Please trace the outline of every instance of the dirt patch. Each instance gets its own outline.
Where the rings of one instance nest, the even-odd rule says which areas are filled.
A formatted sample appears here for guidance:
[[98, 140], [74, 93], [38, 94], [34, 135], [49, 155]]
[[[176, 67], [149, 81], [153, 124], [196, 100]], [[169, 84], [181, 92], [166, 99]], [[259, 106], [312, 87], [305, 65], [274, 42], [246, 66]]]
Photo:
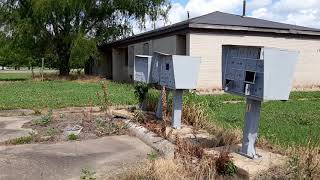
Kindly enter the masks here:
[[33, 129], [36, 133], [34, 138], [34, 142], [41, 143], [53, 143], [62, 141], [79, 140], [95, 139], [100, 137], [112, 135], [122, 135], [127, 134], [127, 128], [122, 118], [110, 116], [111, 117], [106, 117], [106, 114], [102, 112], [85, 112], [49, 112], [49, 113], [23, 125], [23, 128], [28, 128]]

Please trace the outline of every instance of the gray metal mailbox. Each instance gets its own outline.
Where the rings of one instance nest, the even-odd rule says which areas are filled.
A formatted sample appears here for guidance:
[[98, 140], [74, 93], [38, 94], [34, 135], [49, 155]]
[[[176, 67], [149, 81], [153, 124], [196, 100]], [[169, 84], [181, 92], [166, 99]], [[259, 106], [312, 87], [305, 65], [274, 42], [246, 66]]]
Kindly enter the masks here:
[[170, 89], [177, 90], [182, 89], [180, 90], [187, 89], [196, 89], [197, 85], [199, 70], [200, 66], [201, 58], [197, 57], [186, 56], [176, 55], [162, 55], [159, 57], [160, 75], [160, 85], [166, 87]]
[[225, 45], [223, 46], [222, 69], [222, 84], [224, 91], [230, 93], [246, 97], [247, 99], [247, 105], [245, 117], [245, 123], [243, 131], [243, 141], [242, 148], [240, 153], [251, 158], [257, 158], [260, 156], [256, 154], [255, 145], [258, 134], [258, 130], [261, 106], [261, 102], [265, 100], [288, 100], [292, 86], [294, 75], [295, 67], [298, 60], [299, 52], [273, 48], [261, 47]]
[[288, 100], [291, 89], [294, 76], [295, 65], [296, 65], [298, 58], [298, 52], [273, 48], [240, 46], [224, 46], [223, 49], [222, 72], [223, 76], [223, 87], [226, 92], [248, 97], [249, 98], [257, 100]]
[[[165, 53], [155, 52], [151, 58], [151, 56], [137, 55], [134, 61], [134, 82], [140, 82], [150, 84], [154, 84], [162, 86], [174, 91], [173, 110], [173, 119], [172, 126], [178, 129], [181, 127], [182, 103], [183, 90], [187, 90], [196, 89], [201, 59], [197, 57], [163, 54]], [[156, 114], [157, 118], [162, 118], [162, 98], [163, 94], [161, 94], [158, 102]]]
[[135, 55], [134, 66], [134, 81], [137, 82], [147, 83], [147, 84], [151, 83], [151, 72], [152, 56], [137, 55], [136, 57]]
[[[183, 98], [183, 90], [189, 90], [196, 89], [197, 84], [201, 58], [197, 57], [184, 56], [176, 55], [171, 55], [160, 53], [155, 53], [153, 58], [157, 59], [155, 63], [157, 63], [159, 72], [158, 76], [153, 76], [159, 78], [159, 84], [164, 87], [173, 90], [174, 94], [173, 105], [173, 113], [172, 126], [177, 129], [181, 128], [181, 122]], [[161, 95], [158, 104], [157, 109], [156, 116], [161, 118], [162, 114], [162, 104], [161, 100], [162, 94]]]

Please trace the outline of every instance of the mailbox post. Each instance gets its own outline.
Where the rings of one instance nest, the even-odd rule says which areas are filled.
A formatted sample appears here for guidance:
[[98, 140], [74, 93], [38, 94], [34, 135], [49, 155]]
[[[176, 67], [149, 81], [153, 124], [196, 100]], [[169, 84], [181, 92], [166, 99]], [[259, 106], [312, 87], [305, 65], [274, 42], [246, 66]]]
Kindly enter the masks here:
[[[184, 56], [176, 55], [172, 55], [155, 52], [153, 57], [149, 56], [141, 56], [139, 55], [135, 57], [134, 68], [134, 81], [139, 82], [150, 84], [156, 84], [166, 88], [174, 92], [173, 106], [173, 113], [172, 124], [173, 128], [180, 129], [181, 127], [181, 122], [183, 99], [183, 90], [189, 90], [196, 89], [201, 59], [197, 57]], [[163, 94], [161, 93], [158, 103], [156, 113], [156, 117], [162, 118], [162, 98]]]
[[159, 72], [160, 72], [159, 79], [159, 84], [164, 87], [173, 91], [173, 106], [172, 113], [173, 111], [172, 123], [172, 127], [177, 129], [181, 129], [181, 123], [183, 100], [183, 90], [189, 90], [196, 89], [201, 59], [197, 57], [184, 56], [176, 55], [172, 55], [158, 54]]
[[295, 66], [297, 62], [299, 53], [297, 52], [273, 48], [246, 46], [225, 45], [223, 48], [222, 71], [222, 76], [223, 88], [225, 92], [234, 94], [246, 97], [247, 101], [247, 104], [245, 116], [245, 122], [243, 130], [243, 141], [242, 148], [240, 153], [250, 158], [254, 159], [259, 157], [255, 150], [255, 145], [258, 135], [258, 131], [261, 106], [262, 101], [277, 100], [288, 100], [292, 85]]

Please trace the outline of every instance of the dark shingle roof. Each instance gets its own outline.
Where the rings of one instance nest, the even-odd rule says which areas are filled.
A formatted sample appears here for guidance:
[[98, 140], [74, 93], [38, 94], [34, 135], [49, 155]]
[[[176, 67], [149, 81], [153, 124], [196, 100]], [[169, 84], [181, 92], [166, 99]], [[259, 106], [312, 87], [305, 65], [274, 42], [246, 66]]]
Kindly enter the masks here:
[[197, 24], [219, 25], [236, 26], [245, 27], [266, 28], [274, 29], [289, 30], [309, 31], [313, 31], [320, 32], [320, 29], [317, 29], [300, 26], [293, 25], [276, 22], [260, 19], [230, 14], [217, 11], [218, 12], [215, 12], [198, 17], [189, 20], [190, 23]]
[[260, 19], [249, 17], [245, 17], [237, 15], [220, 12], [216, 11], [202, 16], [197, 17], [174, 24], [143, 33], [102, 45], [103, 47], [116, 45], [130, 43], [134, 41], [138, 41], [172, 32], [185, 29], [192, 28], [206, 29], [233, 30], [239, 30], [259, 32], [283, 33], [288, 34], [313, 35], [320, 36], [320, 29], [305, 27], [276, 22]]

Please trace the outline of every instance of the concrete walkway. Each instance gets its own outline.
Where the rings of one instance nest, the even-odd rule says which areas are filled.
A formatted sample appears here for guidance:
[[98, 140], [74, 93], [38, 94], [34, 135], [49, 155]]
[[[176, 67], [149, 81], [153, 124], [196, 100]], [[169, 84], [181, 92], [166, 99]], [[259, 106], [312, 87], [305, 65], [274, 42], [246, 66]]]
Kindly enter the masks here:
[[147, 154], [153, 150], [136, 138], [129, 136], [113, 136], [92, 140], [73, 142], [66, 142], [55, 144], [37, 144], [13, 146], [0, 146], [0, 180], [56, 180], [79, 179], [80, 175], [81, 169], [86, 168], [91, 169], [97, 173], [98, 179], [104, 179], [101, 177], [106, 177], [111, 174], [113, 174], [125, 167], [132, 165], [147, 158]]

